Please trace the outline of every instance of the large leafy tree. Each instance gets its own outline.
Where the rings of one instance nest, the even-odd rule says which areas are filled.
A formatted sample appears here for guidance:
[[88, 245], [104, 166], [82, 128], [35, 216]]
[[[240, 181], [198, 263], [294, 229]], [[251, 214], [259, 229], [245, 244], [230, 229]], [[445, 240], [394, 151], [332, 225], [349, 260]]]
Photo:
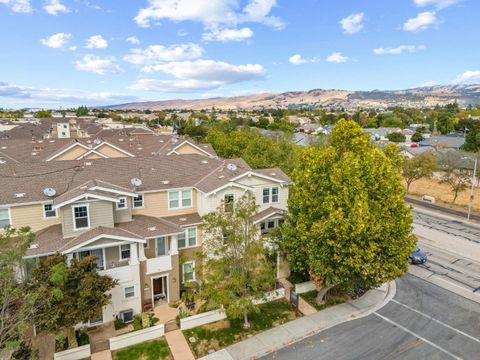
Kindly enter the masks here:
[[404, 274], [407, 269], [407, 259], [415, 244], [415, 239], [412, 233], [412, 216], [403, 198], [405, 190], [402, 184], [398, 154], [388, 147], [385, 152], [374, 146], [369, 137], [354, 121], [339, 120], [333, 130], [326, 147], [305, 149], [291, 176], [295, 186], [290, 195], [289, 204], [290, 217], [284, 228], [281, 244], [293, 269], [309, 273], [319, 288], [317, 302], [322, 302], [329, 289], [336, 285], [355, 284], [364, 288], [374, 287]]
[[273, 288], [275, 280], [274, 265], [266, 259], [264, 243], [260, 237], [257, 227], [252, 223], [252, 217], [256, 212], [255, 200], [247, 195], [236, 201], [233, 208], [224, 204], [215, 211], [205, 216], [203, 221], [204, 237], [201, 275], [201, 294], [207, 301], [208, 307], [213, 308], [224, 307], [228, 316], [237, 317], [244, 316], [244, 328], [249, 328], [248, 313], [260, 310], [255, 301], [263, 297], [265, 292]]
[[112, 296], [106, 293], [116, 285], [116, 281], [108, 276], [99, 274], [96, 270], [95, 258], [91, 255], [78, 260], [74, 258], [68, 266], [65, 255], [56, 254], [41, 261], [35, 270], [30, 281], [30, 295], [35, 306], [35, 311], [32, 319], [39, 330], [54, 333], [65, 331], [69, 337], [70, 344], [75, 341], [71, 331], [75, 325], [96, 318], [101, 314], [102, 308], [110, 302]]
[[26, 289], [22, 280], [21, 268], [22, 258], [28, 248], [34, 237], [29, 228], [24, 228], [17, 230], [10, 228], [0, 233], [0, 358], [3, 349], [15, 350], [22, 340], [22, 335], [28, 326], [32, 310], [28, 297], [26, 297]]
[[434, 154], [428, 151], [421, 154], [410, 159], [404, 159], [403, 165], [402, 174], [406, 183], [408, 192], [412, 183], [422, 178], [431, 178], [436, 170], [438, 166], [438, 161]]
[[461, 192], [467, 189], [470, 183], [471, 179], [470, 171], [466, 168], [468, 163], [466, 159], [464, 158], [462, 153], [455, 151], [448, 151], [441, 154], [439, 163], [442, 173], [440, 182], [449, 186], [453, 196], [452, 203], [454, 203]]

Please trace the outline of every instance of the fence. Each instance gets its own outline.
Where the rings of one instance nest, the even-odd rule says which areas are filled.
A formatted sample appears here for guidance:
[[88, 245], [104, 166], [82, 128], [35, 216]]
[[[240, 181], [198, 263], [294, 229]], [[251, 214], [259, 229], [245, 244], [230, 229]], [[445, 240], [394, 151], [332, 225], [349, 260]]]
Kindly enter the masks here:
[[155, 339], [164, 336], [165, 333], [164, 324], [153, 326], [148, 328], [132, 332], [115, 337], [110, 338], [110, 348], [112, 351], [130, 346], [136, 344]]
[[180, 319], [180, 329], [185, 330], [210, 323], [226, 319], [226, 315], [224, 311], [220, 310], [215, 310], [203, 313]]
[[298, 283], [300, 284], [295, 284], [295, 293], [300, 294], [315, 290], [316, 289], [315, 285], [313, 281], [306, 281], [308, 282]]
[[263, 298], [256, 300], [252, 301], [256, 304], [262, 304], [273, 301], [278, 300], [284, 297], [285, 295], [285, 289], [283, 288], [279, 288], [281, 289], [274, 290], [267, 293], [265, 295]]
[[91, 354], [90, 349], [90, 345], [85, 345], [76, 348], [70, 349], [64, 351], [58, 352], [54, 354], [54, 359], [57, 360], [79, 360], [87, 358], [89, 358]]

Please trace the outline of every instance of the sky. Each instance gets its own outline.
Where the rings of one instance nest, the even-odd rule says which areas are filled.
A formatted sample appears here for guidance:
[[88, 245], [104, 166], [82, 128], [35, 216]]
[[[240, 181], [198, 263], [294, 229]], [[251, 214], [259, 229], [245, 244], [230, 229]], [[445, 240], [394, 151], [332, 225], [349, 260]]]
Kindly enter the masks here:
[[47, 108], [106, 105], [137, 101], [202, 98], [244, 95], [266, 92], [300, 91], [314, 89], [391, 90], [443, 84], [463, 84], [480, 83], [480, 49], [478, 45], [480, 1], [474, 0], [149, 0], [0, 0], [0, 108], [42, 107]]

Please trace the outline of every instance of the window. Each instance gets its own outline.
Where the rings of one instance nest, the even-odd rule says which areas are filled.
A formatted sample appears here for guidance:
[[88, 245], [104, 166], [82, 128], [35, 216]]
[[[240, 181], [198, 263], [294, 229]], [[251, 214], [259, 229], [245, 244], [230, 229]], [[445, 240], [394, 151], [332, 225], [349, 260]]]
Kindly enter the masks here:
[[3, 230], [5, 226], [10, 226], [10, 218], [9, 209], [7, 208], [0, 208], [0, 230]]
[[120, 246], [120, 259], [123, 260], [130, 259], [130, 244], [124, 244]]
[[28, 258], [24, 260], [24, 275], [26, 279], [29, 279], [33, 273], [33, 272], [37, 266], [37, 258]]
[[121, 311], [119, 314], [119, 318], [125, 322], [125, 323], [129, 323], [129, 322], [133, 321], [133, 310], [130, 309], [130, 310]]
[[149, 241], [151, 241], [147, 239], [145, 243], [143, 244], [144, 248], [144, 249], [148, 249], [149, 247]]
[[275, 228], [275, 222], [273, 221], [269, 221], [267, 225], [268, 229], [272, 229]]
[[177, 236], [177, 238], [178, 248], [193, 247], [197, 245], [197, 229], [196, 227], [192, 227], [187, 229], [182, 233]]
[[225, 211], [228, 212], [233, 212], [234, 200], [234, 194], [225, 194], [224, 199]]
[[94, 249], [96, 250], [91, 250], [81, 251], [77, 253], [78, 255], [78, 259], [82, 259], [83, 257], [90, 256], [94, 256], [95, 258], [94, 262], [99, 270], [104, 270], [104, 261], [103, 250], [101, 249]]
[[135, 295], [135, 288], [134, 286], [124, 287], [124, 295], [125, 299], [133, 298]]
[[195, 281], [195, 262], [193, 261], [189, 261], [182, 264], [182, 282], [184, 283], [190, 281]]
[[126, 209], [127, 207], [127, 200], [124, 196], [123, 198], [119, 198], [119, 200], [116, 204], [116, 208], [119, 209]]
[[88, 207], [89, 206], [83, 205], [79, 206], [77, 206], [73, 207], [74, 217], [74, 230], [89, 228]]
[[187, 208], [192, 206], [192, 191], [190, 190], [185, 190], [181, 191], [172, 191], [168, 193], [169, 205], [169, 209], [183, 208]]
[[143, 208], [143, 195], [139, 194], [138, 196], [133, 198], [133, 208]]
[[192, 247], [197, 245], [197, 230], [194, 226], [193, 228], [189, 228], [187, 229], [188, 237], [188, 246]]
[[177, 239], [178, 247], [179, 249], [182, 248], [186, 247], [186, 237], [185, 232], [178, 234]]
[[56, 209], [53, 208], [53, 204], [44, 204], [44, 218], [55, 218], [56, 216]]
[[279, 200], [279, 188], [277, 187], [273, 187], [269, 188], [264, 188], [263, 191], [263, 203], [277, 203]]
[[160, 237], [156, 239], [156, 256], [162, 256], [166, 255], [166, 238], [164, 237]]

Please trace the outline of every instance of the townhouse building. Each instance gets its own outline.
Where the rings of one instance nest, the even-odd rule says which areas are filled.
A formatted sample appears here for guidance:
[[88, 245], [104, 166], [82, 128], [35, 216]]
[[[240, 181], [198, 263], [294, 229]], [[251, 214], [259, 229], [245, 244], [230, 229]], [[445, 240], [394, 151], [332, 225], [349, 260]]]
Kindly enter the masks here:
[[[211, 149], [189, 142], [175, 141], [155, 156], [142, 156], [131, 151], [131, 156], [88, 157], [92, 152], [84, 156], [75, 153], [75, 157], [53, 160], [11, 162], [0, 165], [0, 228], [6, 225], [18, 228], [29, 225], [37, 235], [25, 257], [25, 276], [29, 274], [39, 261], [55, 253], [64, 254], [69, 261], [93, 254], [100, 272], [118, 280], [118, 285], [111, 291], [112, 300], [95, 319], [90, 319], [90, 326], [111, 321], [117, 317], [129, 322], [135, 314], [164, 303], [170, 303], [179, 299], [185, 283], [196, 280], [197, 253], [202, 250], [202, 216], [216, 209], [223, 204], [232, 204], [247, 192], [255, 197], [258, 209], [254, 219], [259, 231], [265, 233], [280, 225], [286, 212], [290, 180], [279, 168], [254, 170], [241, 159], [221, 159], [215, 156]], [[70, 148], [63, 146], [64, 154], [76, 149], [77, 145]], [[94, 150], [100, 152], [102, 147], [111, 145], [108, 141]], [[93, 148], [77, 147], [85, 154]]]

